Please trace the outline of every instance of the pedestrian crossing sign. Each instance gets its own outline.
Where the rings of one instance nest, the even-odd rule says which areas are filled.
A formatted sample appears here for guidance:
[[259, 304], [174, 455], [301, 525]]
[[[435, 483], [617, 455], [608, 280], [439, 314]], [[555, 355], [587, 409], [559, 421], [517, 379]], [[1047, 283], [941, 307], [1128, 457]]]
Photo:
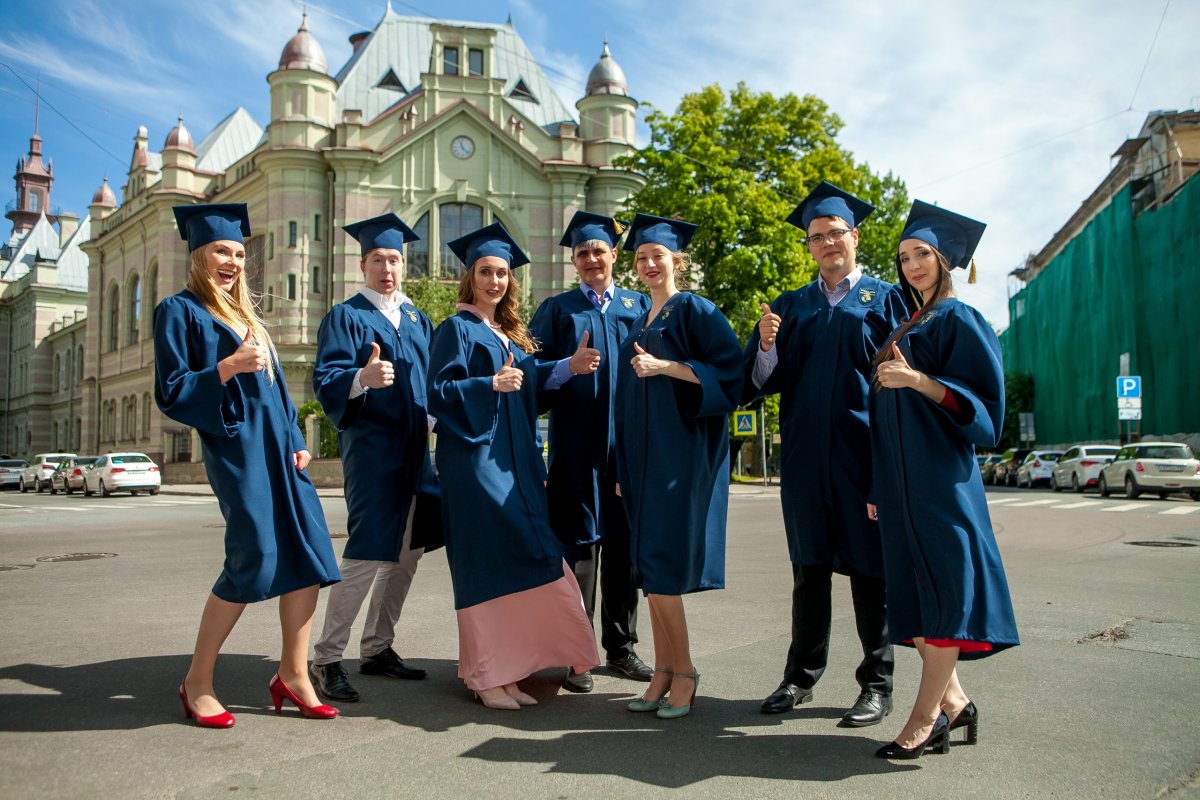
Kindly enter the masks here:
[[752, 436], [756, 434], [756, 413], [753, 411], [735, 411], [735, 433], [739, 436]]

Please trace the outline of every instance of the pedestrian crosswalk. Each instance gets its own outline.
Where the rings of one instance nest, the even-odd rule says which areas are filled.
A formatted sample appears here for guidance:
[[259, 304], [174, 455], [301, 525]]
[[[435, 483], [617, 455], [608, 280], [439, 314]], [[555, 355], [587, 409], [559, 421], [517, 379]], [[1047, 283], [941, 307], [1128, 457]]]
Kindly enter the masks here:
[[1047, 498], [1029, 499], [1025, 496], [988, 497], [988, 505], [1006, 508], [1041, 507], [1051, 509], [1067, 510], [1082, 509], [1098, 510], [1107, 513], [1120, 513], [1138, 511], [1169, 515], [1187, 515], [1200, 512], [1200, 504], [1196, 503], [1179, 504], [1163, 509], [1155, 508], [1150, 501], [1120, 503], [1112, 500], [1090, 499], [1063, 502], [1061, 498]]
[[142, 498], [80, 498], [75, 502], [54, 502], [47, 504], [34, 501], [27, 501], [19, 504], [7, 503], [0, 503], [0, 513], [7, 512], [41, 513], [50, 512], [59, 512], [73, 514], [85, 514], [115, 511], [124, 511], [158, 509], [173, 507], [204, 506], [213, 506], [217, 501], [212, 497], [153, 496]]

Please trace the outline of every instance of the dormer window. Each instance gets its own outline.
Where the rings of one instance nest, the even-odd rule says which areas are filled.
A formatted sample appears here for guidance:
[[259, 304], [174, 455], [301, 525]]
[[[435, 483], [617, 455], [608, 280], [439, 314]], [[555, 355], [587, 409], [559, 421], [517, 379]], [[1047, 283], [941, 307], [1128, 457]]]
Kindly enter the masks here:
[[393, 90], [406, 94], [408, 91], [392, 69], [389, 68], [387, 72], [379, 81], [376, 85], [376, 88], [380, 88]]
[[512, 99], [525, 100], [538, 104], [539, 100], [532, 93], [523, 79], [519, 79], [512, 89], [509, 93], [508, 97]]
[[460, 54], [458, 48], [448, 47], [443, 47], [443, 63], [444, 67], [443, 72], [447, 75], [459, 75], [459, 68]]

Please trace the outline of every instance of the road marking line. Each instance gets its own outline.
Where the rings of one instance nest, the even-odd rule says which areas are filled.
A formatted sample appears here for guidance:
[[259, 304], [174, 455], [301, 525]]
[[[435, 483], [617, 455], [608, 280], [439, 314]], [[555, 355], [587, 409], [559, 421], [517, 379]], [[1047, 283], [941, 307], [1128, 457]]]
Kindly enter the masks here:
[[44, 510], [77, 512], [81, 513], [85, 513], [89, 510], [87, 509], [70, 506], [39, 506], [30, 508], [30, 510], [35, 512]]
[[1097, 501], [1084, 501], [1080, 502], [1063, 504], [1052, 506], [1052, 508], [1059, 509], [1074, 509], [1088, 507], [1095, 507], [1105, 505], [1101, 502]]
[[1176, 515], [1185, 515], [1200, 511], [1200, 507], [1193, 506], [1191, 507], [1178, 507], [1165, 510], [1160, 512], [1161, 514]]
[[1115, 506], [1110, 506], [1103, 509], [1103, 511], [1114, 512], [1124, 512], [1146, 507], [1146, 505], [1142, 503], [1128, 503]]
[[25, 508], [25, 506], [17, 505], [4, 504], [0, 504], [0, 508], [7, 508], [12, 509]]
[[1037, 499], [1039, 500], [1023, 501], [1010, 504], [1010, 507], [1024, 507], [1053, 504], [1059, 501], [1056, 499]]
[[987, 501], [989, 505], [996, 505], [1019, 502], [1024, 498], [1018, 497], [1009, 497], [1011, 498], [989, 499]]

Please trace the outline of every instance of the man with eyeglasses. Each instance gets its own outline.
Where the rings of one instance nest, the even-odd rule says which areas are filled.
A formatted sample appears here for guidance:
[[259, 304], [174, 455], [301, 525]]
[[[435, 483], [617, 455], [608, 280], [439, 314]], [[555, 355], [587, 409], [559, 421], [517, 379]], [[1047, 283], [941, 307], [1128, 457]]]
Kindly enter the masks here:
[[762, 713], [783, 713], [813, 699], [813, 687], [826, 668], [830, 638], [832, 573], [848, 575], [863, 658], [855, 674], [861, 690], [856, 702], [842, 717], [841, 725], [859, 727], [876, 724], [891, 711], [893, 652], [888, 642], [882, 550], [874, 506], [869, 503], [871, 484], [870, 438], [867, 406], [872, 358], [905, 315], [900, 288], [864, 274], [856, 262], [860, 223], [875, 209], [870, 203], [822, 181], [786, 220], [806, 232], [809, 251], [819, 267], [819, 277], [807, 286], [782, 294], [769, 306], [762, 304], [763, 314], [746, 350], [745, 403], [780, 393], [781, 459], [781, 497], [793, 577], [791, 640], [782, 683], [761, 705]]
[[[654, 672], [635, 652], [638, 596], [633, 581], [629, 528], [621, 498], [616, 495], [615, 434], [613, 411], [618, 363], [613, 357], [635, 321], [650, 308], [649, 297], [615, 286], [612, 273], [624, 224], [615, 218], [580, 210], [574, 214], [559, 244], [571, 249], [571, 261], [579, 277], [579, 286], [542, 301], [532, 319], [529, 328], [542, 347], [539, 359], [558, 362], [540, 392], [541, 411], [549, 410], [549, 466], [547, 487], [551, 528], [563, 543], [580, 587], [589, 622], [593, 619], [598, 587], [600, 592], [601, 642], [609, 671], [628, 679], [649, 682]], [[576, 694], [593, 691], [592, 674], [568, 672], [562, 686]]]

